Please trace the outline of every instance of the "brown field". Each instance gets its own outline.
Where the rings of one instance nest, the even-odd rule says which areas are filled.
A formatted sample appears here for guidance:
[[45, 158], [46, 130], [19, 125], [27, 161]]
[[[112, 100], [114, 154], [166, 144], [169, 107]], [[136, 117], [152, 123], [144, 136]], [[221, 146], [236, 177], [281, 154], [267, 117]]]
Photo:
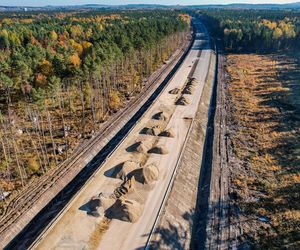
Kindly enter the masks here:
[[229, 136], [231, 140], [236, 162], [231, 168], [231, 195], [239, 212], [232, 214], [231, 221], [239, 220], [243, 228], [243, 232], [240, 240], [257, 249], [299, 249], [300, 245], [300, 80], [300, 68], [297, 59], [289, 55], [229, 54], [227, 58], [226, 69], [230, 76], [229, 93], [228, 99], [230, 104], [229, 125]]

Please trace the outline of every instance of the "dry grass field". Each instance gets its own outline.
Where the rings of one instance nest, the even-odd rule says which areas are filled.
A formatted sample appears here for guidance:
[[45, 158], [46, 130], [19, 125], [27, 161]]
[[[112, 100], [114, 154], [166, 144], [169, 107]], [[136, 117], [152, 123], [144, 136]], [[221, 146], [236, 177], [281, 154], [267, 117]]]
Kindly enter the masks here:
[[299, 249], [300, 245], [300, 67], [296, 58], [289, 55], [229, 54], [227, 58], [226, 69], [230, 77], [228, 96], [231, 111], [228, 118], [230, 140], [232, 144], [236, 164], [231, 167], [231, 194], [237, 209], [232, 215], [231, 221], [240, 220], [243, 230], [240, 240], [258, 249]]

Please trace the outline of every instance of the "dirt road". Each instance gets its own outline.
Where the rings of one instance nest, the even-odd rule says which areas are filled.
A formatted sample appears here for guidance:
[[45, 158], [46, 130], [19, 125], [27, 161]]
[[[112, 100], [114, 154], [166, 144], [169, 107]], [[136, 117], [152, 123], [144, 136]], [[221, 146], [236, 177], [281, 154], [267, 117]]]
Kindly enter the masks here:
[[[107, 195], [111, 194], [122, 181], [112, 177], [112, 173], [116, 166], [127, 160], [144, 161], [143, 165], [154, 164], [159, 168], [159, 177], [155, 184], [146, 187], [137, 188], [130, 198], [137, 200], [144, 205], [144, 210], [142, 215], [136, 223], [132, 223], [121, 221], [117, 219], [112, 219], [109, 224], [107, 231], [103, 234], [98, 249], [133, 249], [144, 248], [158, 213], [161, 205], [173, 172], [176, 167], [189, 132], [192, 120], [195, 116], [204, 85], [210, 62], [211, 51], [209, 48], [208, 39], [203, 27], [200, 23], [196, 23], [197, 34], [193, 47], [180, 67], [161, 94], [144, 115], [136, 124], [129, 134], [114, 152], [111, 156], [76, 197], [67, 207], [61, 215], [37, 243], [34, 247], [38, 249], [82, 249], [89, 246], [91, 238], [102, 218], [95, 218], [87, 215], [85, 205], [89, 202], [90, 198], [102, 192]], [[169, 115], [169, 119], [163, 124], [165, 129], [171, 128], [174, 132], [174, 137], [164, 137], [141, 134], [140, 132], [143, 128], [159, 124], [161, 122], [152, 120], [153, 115], [162, 111]], [[155, 145], [163, 145], [169, 153], [164, 155], [158, 154], [147, 154], [146, 156], [135, 152], [129, 152], [128, 147], [138, 141], [143, 141]], [[175, 105], [177, 99], [181, 96], [181, 91], [176, 95], [172, 95], [168, 92], [176, 88], [183, 90], [189, 76], [197, 79], [197, 83], [194, 87], [194, 94], [187, 96], [189, 104], [185, 106]]]

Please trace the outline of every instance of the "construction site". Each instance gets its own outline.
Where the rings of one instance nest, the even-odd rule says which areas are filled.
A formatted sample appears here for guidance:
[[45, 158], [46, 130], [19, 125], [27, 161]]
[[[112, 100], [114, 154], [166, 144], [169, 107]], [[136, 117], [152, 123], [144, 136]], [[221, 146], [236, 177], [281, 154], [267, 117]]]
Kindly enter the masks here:
[[[134, 249], [152, 244], [153, 239], [158, 236], [154, 233], [153, 227], [163, 218], [162, 212], [163, 206], [167, 201], [177, 171], [183, 160], [182, 156], [194, 125], [195, 118], [199, 107], [204, 106], [203, 93], [204, 85], [208, 84], [212, 85], [215, 60], [214, 53], [209, 47], [209, 40], [203, 26], [199, 22], [195, 41], [182, 64], [166, 86], [147, 110], [117, 147], [112, 154], [83, 187], [76, 196], [33, 244], [34, 249], [62, 249], [66, 247], [81, 248], [88, 245], [90, 249]], [[206, 99], [206, 109], [209, 106]], [[118, 234], [118, 241], [114, 238]]]
[[92, 5], [36, 8], [0, 7], [0, 249], [76, 250], [89, 249], [113, 250], [170, 249], [300, 249], [300, 187], [299, 161], [300, 149], [300, 91], [299, 15], [300, 4], [267, 5], [235, 4], [226, 6], [136, 5], [112, 6]]
[[[182, 225], [182, 229], [186, 234], [185, 246], [189, 246], [192, 236], [191, 225], [185, 223], [183, 213], [195, 209], [202, 154], [204, 147], [210, 107], [215, 79], [216, 57], [211, 40], [204, 25], [195, 19], [193, 23], [194, 31], [190, 40], [183, 49], [178, 51], [153, 79], [153, 84], [131, 104], [134, 106], [117, 114], [116, 127], [112, 123], [87, 145], [80, 158], [69, 159], [70, 166], [74, 166], [72, 171], [58, 172], [61, 177], [54, 180], [52, 185], [42, 191], [44, 194], [35, 198], [37, 202], [33, 203], [29, 199], [20, 207], [22, 212], [12, 217], [9, 211], [2, 219], [2, 247], [22, 249], [26, 248], [39, 249], [83, 249], [134, 249], [151, 247], [162, 242], [164, 226], [172, 213]], [[193, 195], [183, 198], [174, 206], [173, 201], [181, 196], [175, 193], [179, 186]], [[189, 160], [191, 169], [187, 175], [181, 171], [186, 171], [187, 158], [191, 150], [193, 154]], [[37, 186], [36, 191], [42, 190]]]

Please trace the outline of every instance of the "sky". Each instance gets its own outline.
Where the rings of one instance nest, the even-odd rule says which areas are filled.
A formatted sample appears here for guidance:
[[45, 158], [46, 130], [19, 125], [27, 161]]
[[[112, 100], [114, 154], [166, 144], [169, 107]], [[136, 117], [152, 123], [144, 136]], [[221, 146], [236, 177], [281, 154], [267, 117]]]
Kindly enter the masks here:
[[176, 4], [187, 5], [214, 4], [218, 4], [239, 3], [279, 3], [277, 4], [295, 2], [298, 0], [292, 1], [294, 0], [0, 0], [0, 6], [34, 6], [57, 5], [68, 5], [93, 4], [108, 4], [112, 5], [129, 4], [133, 4], [137, 3], [142, 4], [159, 4], [172, 5]]

